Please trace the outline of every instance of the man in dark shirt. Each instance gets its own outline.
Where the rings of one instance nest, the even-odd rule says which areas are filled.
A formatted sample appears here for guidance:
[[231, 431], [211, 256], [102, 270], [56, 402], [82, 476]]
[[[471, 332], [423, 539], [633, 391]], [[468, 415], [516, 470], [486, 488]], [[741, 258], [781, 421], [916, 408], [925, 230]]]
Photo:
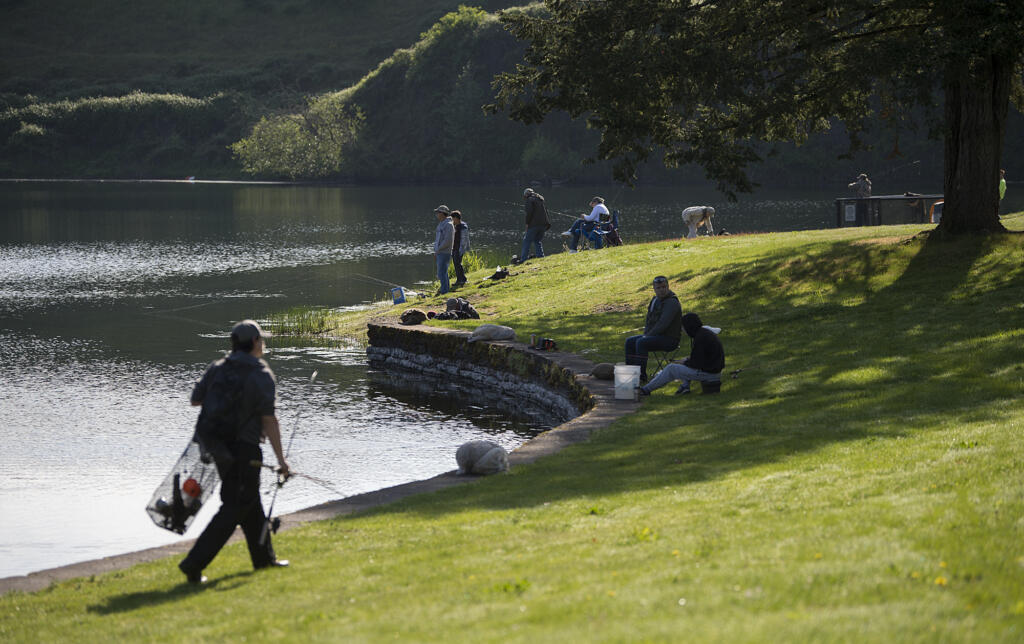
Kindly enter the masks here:
[[682, 327], [692, 339], [691, 355], [678, 363], [671, 363], [662, 370], [646, 385], [640, 388], [641, 395], [647, 395], [671, 381], [678, 379], [683, 381], [675, 394], [686, 394], [690, 392], [690, 380], [706, 382], [720, 382], [722, 369], [724, 368], [725, 358], [724, 350], [716, 332], [703, 324], [698, 314], [690, 312], [682, 317]]
[[203, 583], [206, 579], [201, 573], [215, 557], [238, 525], [242, 526], [254, 569], [288, 566], [288, 560], [277, 560], [271, 543], [268, 523], [262, 504], [259, 491], [262, 456], [260, 441], [269, 439], [279, 465], [278, 472], [287, 478], [289, 471], [282, 448], [279, 424], [275, 414], [276, 385], [274, 375], [262, 357], [264, 349], [262, 330], [253, 320], [244, 320], [234, 327], [231, 334], [232, 351], [228, 356], [212, 363], [194, 388], [191, 398], [192, 406], [204, 405], [215, 379], [224, 377], [224, 369], [233, 369], [241, 376], [234, 380], [241, 389], [232, 399], [236, 408], [238, 427], [236, 438], [227, 444], [231, 462], [217, 460], [222, 480], [221, 493], [222, 505], [179, 567], [191, 583]]
[[648, 306], [643, 335], [632, 336], [625, 341], [625, 364], [641, 365], [641, 381], [646, 383], [647, 378], [646, 366], [649, 352], [653, 350], [670, 351], [678, 348], [681, 335], [681, 307], [677, 296], [670, 290], [667, 277], [659, 276], [653, 280], [654, 295]]
[[526, 232], [522, 244], [518, 262], [522, 263], [528, 259], [531, 245], [536, 246], [536, 257], [541, 258], [544, 254], [541, 241], [546, 231], [552, 227], [547, 212], [544, 197], [530, 188], [526, 188], [523, 195], [524, 200]]

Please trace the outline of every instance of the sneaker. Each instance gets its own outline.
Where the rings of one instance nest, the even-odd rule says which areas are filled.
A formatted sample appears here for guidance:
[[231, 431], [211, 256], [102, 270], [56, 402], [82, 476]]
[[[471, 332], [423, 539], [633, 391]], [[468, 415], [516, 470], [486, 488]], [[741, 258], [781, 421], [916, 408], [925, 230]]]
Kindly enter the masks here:
[[691, 393], [690, 387], [687, 385], [681, 385], [676, 389], [675, 395], [683, 395]]
[[637, 387], [635, 388], [639, 396], [651, 396], [650, 392], [643, 387]]
[[571, 254], [575, 254], [579, 251], [576, 249], [570, 249], [569, 252]]
[[200, 572], [191, 571], [187, 569], [179, 563], [179, 569], [186, 575], [186, 579], [189, 584], [198, 585], [204, 585], [208, 580], [208, 578]]
[[570, 230], [569, 230], [562, 232], [561, 235], [562, 236], [568, 237], [572, 235], [572, 231]]

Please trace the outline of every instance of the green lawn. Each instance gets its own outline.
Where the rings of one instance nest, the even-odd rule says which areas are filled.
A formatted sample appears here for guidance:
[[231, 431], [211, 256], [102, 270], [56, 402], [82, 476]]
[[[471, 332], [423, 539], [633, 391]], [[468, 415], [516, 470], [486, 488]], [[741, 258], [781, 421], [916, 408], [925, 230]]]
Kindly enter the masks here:
[[[0, 597], [0, 638], [7, 641], [196, 640], [385, 641], [878, 641], [1020, 642], [1024, 637], [1024, 271], [1024, 235], [969, 238], [942, 244], [914, 237], [923, 227], [908, 226], [676, 240], [535, 260], [494, 286], [468, 289], [480, 310], [521, 333], [549, 336], [594, 360], [620, 360], [625, 336], [641, 323], [653, 275], [668, 274], [685, 307], [722, 330], [728, 370], [744, 370], [724, 383], [721, 395], [674, 397], [669, 386], [649, 398], [640, 412], [598, 433], [591, 441], [505, 475], [278, 535], [276, 549], [294, 562], [291, 570], [251, 573], [243, 544], [226, 549], [207, 571], [213, 583], [201, 591], [186, 587], [171, 558], [105, 576], [62, 583], [44, 592]], [[1024, 215], [1005, 220], [1024, 230]]]

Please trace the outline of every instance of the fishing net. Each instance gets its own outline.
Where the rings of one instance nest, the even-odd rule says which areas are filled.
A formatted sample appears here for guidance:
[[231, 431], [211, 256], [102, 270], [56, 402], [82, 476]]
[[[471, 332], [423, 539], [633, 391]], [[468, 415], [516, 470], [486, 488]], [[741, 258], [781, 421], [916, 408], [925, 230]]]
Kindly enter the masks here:
[[147, 513], [157, 526], [182, 535], [187, 530], [202, 507], [212, 494], [219, 480], [219, 476], [213, 460], [207, 456], [208, 462], [204, 461], [199, 445], [191, 440], [171, 471], [154, 493], [146, 508]]

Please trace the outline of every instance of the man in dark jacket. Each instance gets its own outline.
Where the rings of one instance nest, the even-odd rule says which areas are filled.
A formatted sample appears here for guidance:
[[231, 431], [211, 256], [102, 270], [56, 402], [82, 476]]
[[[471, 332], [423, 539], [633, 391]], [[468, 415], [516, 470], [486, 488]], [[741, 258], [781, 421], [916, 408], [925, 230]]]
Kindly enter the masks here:
[[681, 307], [677, 296], [670, 290], [667, 277], [659, 276], [652, 281], [655, 295], [648, 304], [644, 330], [644, 334], [629, 337], [625, 343], [625, 356], [626, 364], [641, 365], [641, 381], [646, 383], [647, 379], [646, 369], [648, 354], [652, 350], [670, 351], [676, 349], [679, 345], [682, 330], [681, 319]]
[[683, 382], [677, 390], [675, 394], [686, 394], [690, 392], [690, 380], [706, 382], [720, 382], [722, 370], [725, 364], [724, 350], [716, 332], [703, 324], [698, 315], [692, 312], [682, 316], [682, 327], [692, 340], [691, 355], [678, 363], [671, 363], [662, 370], [646, 385], [640, 388], [641, 395], [647, 395], [671, 381], [677, 379]]
[[[191, 403], [195, 406], [213, 404], [210, 399], [216, 397], [216, 392], [231, 398], [238, 424], [236, 437], [226, 445], [232, 458], [217, 466], [222, 478], [221, 506], [179, 567], [190, 583], [201, 584], [206, 580], [202, 572], [231, 536], [237, 524], [242, 527], [254, 569], [288, 566], [288, 560], [278, 560], [271, 543], [267, 519], [264, 513], [259, 490], [262, 465], [261, 439], [269, 440], [279, 465], [278, 472], [287, 478], [289, 471], [282, 448], [279, 425], [275, 412], [276, 385], [274, 375], [262, 357], [264, 348], [262, 332], [257, 322], [245, 319], [234, 327], [231, 334], [232, 352], [225, 358], [212, 363], [192, 391]], [[228, 368], [241, 375], [231, 381], [237, 389], [234, 394], [218, 384]]]
[[551, 228], [551, 224], [546, 209], [544, 197], [530, 188], [526, 188], [523, 195], [525, 204], [525, 219], [526, 231], [519, 256], [519, 263], [524, 262], [529, 256], [530, 244], [536, 245], [536, 258], [544, 257], [541, 241], [546, 231]]

